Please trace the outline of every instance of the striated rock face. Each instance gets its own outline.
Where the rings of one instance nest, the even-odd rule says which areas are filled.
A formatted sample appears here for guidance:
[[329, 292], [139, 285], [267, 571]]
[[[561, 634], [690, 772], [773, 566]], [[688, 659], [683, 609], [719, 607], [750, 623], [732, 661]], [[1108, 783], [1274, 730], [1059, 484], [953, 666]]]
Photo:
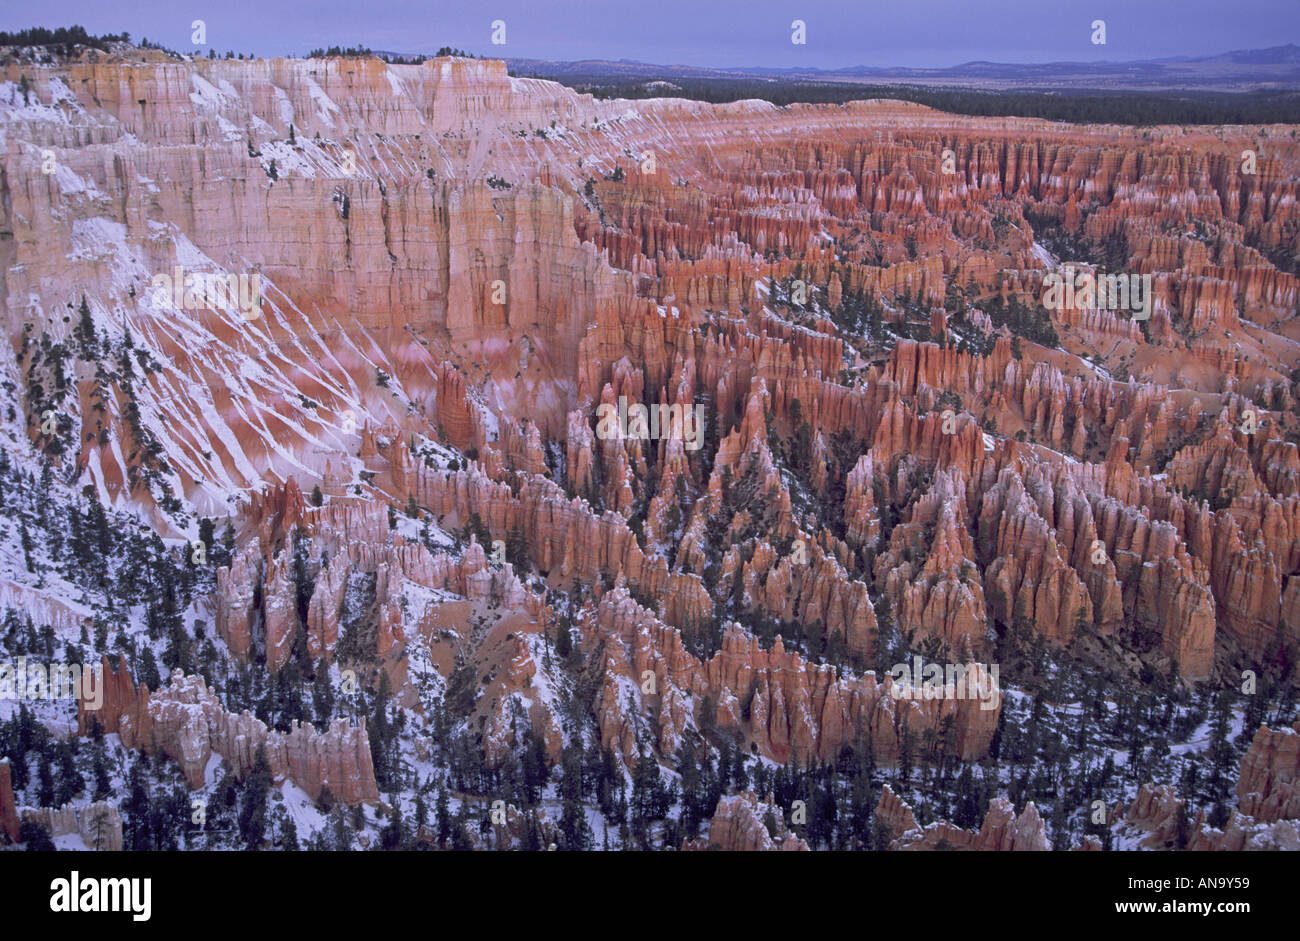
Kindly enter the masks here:
[[[709, 823], [709, 835], [694, 841], [684, 841], [682, 849], [716, 849], [726, 851], [807, 851], [809, 847], [805, 841], [789, 830], [785, 823], [781, 808], [771, 803], [761, 801], [751, 792], [722, 797]], [[774, 832], [769, 832], [767, 820], [771, 822]]]
[[[614, 572], [678, 610], [659, 612], [676, 627], [702, 617], [708, 603], [682, 573], [706, 574], [698, 539], [718, 511], [725, 468], [737, 478], [757, 460], [778, 516], [761, 541], [796, 539], [821, 547], [806, 573], [749, 553], [729, 564], [757, 616], [818, 622], [858, 656], [870, 656], [874, 616], [866, 592], [887, 595], [894, 621], [920, 638], [979, 648], [992, 622], [1023, 619], [1054, 642], [1116, 630], [1129, 612], [1186, 676], [1207, 675], [1220, 625], [1253, 656], [1300, 639], [1300, 618], [1277, 602], [1297, 568], [1296, 537], [1278, 529], [1300, 490], [1300, 463], [1278, 410], [1250, 437], [1229, 431], [1250, 396], [1286, 403], [1292, 362], [1266, 343], [1249, 356], [1227, 355], [1242, 310], [1261, 324], [1293, 312], [1300, 282], [1260, 253], [1297, 249], [1295, 145], [1277, 142], [1253, 180], [1233, 171], [1237, 140], [1166, 128], [1148, 135], [1027, 120], [958, 118], [897, 101], [785, 109], [749, 102], [720, 106], [676, 100], [605, 103], [546, 82], [508, 78], [502, 62], [440, 58], [417, 66], [348, 59], [128, 63], [110, 58], [35, 71], [35, 107], [13, 111], [6, 162], [15, 253], [9, 296], [43, 296], [50, 285], [86, 294], [93, 312], [115, 310], [170, 370], [135, 389], [147, 425], [180, 387], [206, 390], [170, 444], [171, 486], [208, 512], [224, 490], [297, 479], [334, 497], [359, 496], [358, 461], [386, 496], [525, 533], [534, 561], [578, 579]], [[933, 337], [993, 329], [983, 311], [940, 312], [945, 287], [1037, 299], [1048, 267], [1026, 213], [1094, 239], [1124, 238], [1130, 267], [1154, 276], [1152, 329], [1084, 304], [1058, 315], [1063, 348], [1013, 356], [1010, 336], [995, 335], [988, 355], [902, 339], [871, 367], [835, 313], [866, 295], [895, 307], [899, 293], [925, 298]], [[287, 578], [284, 562], [245, 546], [217, 580], [218, 625], [232, 652], [283, 667], [298, 626], [290, 609], [251, 610], [254, 593]], [[266, 281], [267, 317], [255, 328], [225, 309], [153, 309], [146, 278], [182, 259], [217, 271], [248, 258]], [[714, 408], [720, 447], [711, 467], [676, 442], [595, 438], [593, 408], [618, 396]], [[98, 466], [106, 489], [149, 504], [155, 497], [112, 439], [131, 435], [119, 416], [89, 407], [121, 394], [79, 376], [80, 467]], [[830, 544], [794, 513], [765, 439], [810, 427], [810, 488], [843, 502], [843, 541]], [[509, 497], [421, 464], [402, 445], [430, 433], [480, 457], [468, 478], [525, 478]], [[797, 266], [829, 305], [796, 327], [772, 289]], [[940, 489], [921, 507], [899, 483], [922, 471], [961, 475], [965, 509]], [[1083, 348], [1106, 339], [1133, 377], [1105, 379], [1085, 365]], [[1207, 527], [1177, 490], [1246, 500]], [[881, 498], [915, 526], [942, 525], [880, 546]], [[625, 520], [643, 507], [646, 548], [618, 522], [558, 496], [588, 495]], [[647, 146], [657, 147], [658, 171], [596, 180]], [[1045, 461], [1041, 448], [1108, 468], [1101, 493], [1079, 483], [1096, 465]], [[893, 556], [859, 588], [850, 563], [878, 550]], [[52, 181], [25, 171], [46, 147], [64, 168]], [[1217, 243], [1180, 235], [1181, 212], [1216, 230]], [[1041, 462], [1056, 467], [1050, 498], [1026, 479]], [[1189, 441], [1201, 415], [1224, 407], [1211, 439]], [[842, 433], [867, 446], [841, 467], [833, 443]], [[213, 381], [244, 374], [250, 347], [265, 379], [250, 384]], [[936, 173], [936, 151], [952, 144], [957, 173]], [[564, 484], [542, 484], [553, 445]], [[957, 395], [954, 430], [943, 419], [939, 395]], [[312, 634], [312, 656], [326, 654], [335, 640]], [[334, 575], [320, 603], [332, 605], [344, 582]], [[864, 228], [873, 234], [870, 252], [853, 240]], [[1012, 461], [1026, 493], [1002, 473]], [[1022, 431], [1036, 448], [1007, 446]], [[33, 376], [49, 367], [26, 355]]]
[[876, 475], [873, 461], [869, 452], [861, 457], [846, 479], [846, 491], [844, 511], [848, 540], [857, 545], [873, 545], [880, 535], [879, 512], [875, 505], [873, 486]]
[[217, 607], [216, 622], [218, 630], [233, 654], [239, 657], [247, 656], [251, 647], [251, 638], [254, 614], [253, 603], [255, 586], [260, 580], [260, 556], [250, 543], [237, 555], [231, 567], [220, 569], [217, 574]]
[[[387, 679], [396, 705], [431, 721], [456, 699], [452, 725], [499, 771], [536, 735], [551, 766], [577, 741], [562, 698], [578, 687], [604, 746], [627, 768], [645, 745], [669, 765], [684, 745], [726, 736], [768, 761], [831, 760], [860, 744], [891, 766], [910, 735], [933, 744], [920, 760], [986, 758], [1001, 714], [995, 674], [978, 671], [975, 697], [926, 696], [880, 673], [898, 648], [984, 662], [1023, 634], [1104, 669], [1206, 680], [1293, 663], [1300, 646], [1300, 462], [1295, 314], [1300, 290], [1300, 143], [1290, 128], [1092, 127], [1017, 118], [965, 118], [894, 100], [831, 106], [598, 100], [551, 82], [510, 77], [503, 62], [442, 57], [414, 66], [353, 57], [232, 61], [103, 55], [69, 63], [2, 66], [0, 158], [1, 370], [13, 379], [14, 420], [77, 490], [134, 512], [171, 545], [194, 539], [195, 518], [228, 519], [235, 543], [194, 608], [212, 620], [221, 656], [284, 681], [308, 660], [355, 671], [365, 687]], [[103, 708], [78, 707], [79, 735], [95, 721], [130, 747], [164, 752], [197, 787], [214, 753], [242, 774], [263, 747], [277, 777], [352, 804], [377, 799], [365, 727], [268, 729], [249, 714], [234, 715], [194, 676], [151, 692], [105, 656]], [[1293, 733], [1261, 730], [1242, 767], [1239, 820], [1221, 834], [1192, 827], [1201, 844], [1284, 843], [1296, 803]], [[926, 827], [887, 789], [877, 812], [905, 848], [1044, 849], [1039, 810], [994, 800], [979, 832]], [[1097, 259], [1151, 281], [1149, 320], [1090, 301], [1047, 311], [1044, 286], [1064, 267], [1101, 275]], [[743, 850], [795, 845], [777, 809], [745, 794], [719, 804], [709, 841]], [[152, 289], [178, 270], [259, 278], [260, 306]], [[86, 621], [70, 602], [14, 580], [0, 596], [68, 640]], [[626, 404], [700, 419], [653, 434], [605, 427], [600, 413]], [[1132, 804], [1130, 825], [1169, 839], [1171, 794], [1148, 788]], [[589, 662], [580, 684], [551, 662], [563, 635]], [[43, 425], [48, 405], [69, 423], [62, 459]], [[93, 343], [67, 315], [84, 296]], [[1259, 173], [1238, 171], [1242, 149], [1259, 149]], [[493, 842], [518, 840], [518, 812]]]
[[288, 662], [294, 637], [299, 629], [293, 583], [287, 560], [281, 561], [273, 560], [269, 567], [268, 577], [263, 588], [263, 627], [267, 669], [275, 673]]
[[980, 524], [981, 544], [991, 558], [986, 574], [993, 613], [1005, 623], [1010, 623], [1018, 611], [1050, 639], [1065, 643], [1072, 640], [1078, 630], [1091, 624], [1094, 612], [1091, 598], [1079, 573], [1069, 565], [1069, 546], [1063, 547], [1052, 528], [1027, 492], [1023, 481], [1013, 468], [1006, 468], [999, 477], [998, 484], [985, 495]]

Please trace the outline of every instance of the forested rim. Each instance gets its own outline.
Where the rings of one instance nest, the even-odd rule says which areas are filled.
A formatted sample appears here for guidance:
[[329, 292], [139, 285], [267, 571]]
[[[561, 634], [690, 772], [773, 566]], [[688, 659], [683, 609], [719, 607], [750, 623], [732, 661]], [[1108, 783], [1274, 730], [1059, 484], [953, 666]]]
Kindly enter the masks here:
[[[1019, 116], [1071, 122], [1150, 126], [1168, 124], [1245, 124], [1300, 123], [1300, 90], [1276, 90], [1241, 92], [1110, 92], [1091, 90], [1082, 95], [1067, 89], [1056, 91], [989, 91], [968, 89], [843, 83], [775, 82], [766, 80], [682, 79], [669, 76], [611, 80], [600, 76], [556, 76], [528, 73], [527, 77], [547, 78], [600, 98], [631, 98], [675, 97], [717, 103], [759, 98], [781, 106], [797, 103], [841, 103], [878, 98], [910, 101], [951, 113], [976, 116]], [[665, 89], [658, 81], [667, 81], [676, 88]]]

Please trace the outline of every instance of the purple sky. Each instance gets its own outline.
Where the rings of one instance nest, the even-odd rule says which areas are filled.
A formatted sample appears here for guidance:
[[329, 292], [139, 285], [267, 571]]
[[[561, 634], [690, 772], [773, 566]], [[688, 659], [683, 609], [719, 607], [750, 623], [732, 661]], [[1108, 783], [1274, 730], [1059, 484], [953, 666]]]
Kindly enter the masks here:
[[[316, 46], [353, 45], [403, 52], [431, 52], [443, 44], [494, 56], [567, 60], [587, 58], [633, 59], [661, 64], [833, 68], [851, 65], [941, 67], [976, 59], [1009, 62], [1125, 60], [1190, 55], [1300, 43], [1300, 0], [751, 0], [619, 0], [485, 0], [481, 3], [445, 3], [428, 0], [333, 0], [310, 4], [293, 0], [194, 0], [180, 5], [171, 0], [42, 0], [31, 4], [8, 4], [0, 14], [0, 29], [81, 24], [94, 33], [129, 31], [135, 40], [144, 36], [180, 51], [192, 51], [190, 22], [204, 19], [210, 46], [264, 55], [301, 54]], [[497, 18], [506, 21], [506, 45], [490, 44], [490, 23]], [[791, 44], [791, 23], [796, 18], [807, 22], [807, 45]], [[1092, 20], [1106, 20], [1107, 45], [1090, 43]]]

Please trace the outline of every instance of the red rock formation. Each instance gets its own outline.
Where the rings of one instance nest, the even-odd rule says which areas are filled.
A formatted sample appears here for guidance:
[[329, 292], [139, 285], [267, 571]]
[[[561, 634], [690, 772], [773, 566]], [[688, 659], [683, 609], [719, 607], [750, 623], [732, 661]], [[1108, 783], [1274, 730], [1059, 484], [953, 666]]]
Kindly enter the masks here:
[[[936, 637], [954, 654], [985, 654], [987, 625], [982, 580], [974, 560], [976, 553], [967, 527], [969, 516], [965, 501], [965, 482], [959, 470], [950, 474], [940, 470], [930, 491], [914, 502], [908, 518], [893, 529], [888, 550], [876, 559], [877, 578], [895, 605], [895, 622], [904, 633], [913, 632], [917, 643]], [[917, 566], [903, 558], [925, 554], [925, 563]], [[924, 545], [926, 531], [934, 533], [928, 545]]]
[[1045, 834], [1044, 824], [1033, 802], [1029, 802], [1017, 817], [1013, 806], [1004, 798], [995, 798], [990, 803], [990, 807], [978, 835], [975, 848], [983, 850], [1016, 851], [1044, 851], [1051, 848]]
[[[1152, 848], [1174, 845], [1178, 832], [1180, 811], [1184, 802], [1177, 797], [1175, 789], [1169, 785], [1154, 786], [1143, 783], [1133, 804], [1129, 807], [1125, 817], [1127, 823], [1151, 834], [1143, 840], [1144, 845]], [[1190, 822], [1185, 822], [1187, 830], [1182, 837], [1190, 838]]]
[[[88, 690], [84, 685], [78, 696], [78, 735], [89, 735], [92, 721], [98, 721], [105, 734], [118, 733], [128, 747], [134, 747], [135, 742], [148, 740], [152, 722], [149, 715], [150, 691], [142, 684], [137, 687], [128, 669], [124, 655], [120, 655], [115, 670], [105, 654], [101, 659], [99, 676], [103, 685], [102, 693], [91, 685]], [[100, 708], [91, 708], [98, 702]]]
[[1261, 725], [1242, 760], [1236, 790], [1242, 813], [1262, 821], [1272, 822], [1282, 819], [1300, 819], [1300, 722], [1294, 728], [1273, 730]]
[[20, 823], [17, 812], [14, 793], [12, 789], [11, 770], [8, 759], [0, 759], [0, 832], [11, 842], [17, 842], [19, 838]]
[[1149, 848], [1175, 848], [1183, 845], [1193, 851], [1300, 850], [1300, 722], [1296, 728], [1276, 730], [1260, 726], [1241, 763], [1236, 790], [1240, 809], [1232, 812], [1223, 830], [1208, 826], [1203, 810], [1190, 819], [1183, 811], [1184, 802], [1170, 785], [1143, 784], [1124, 818], [1127, 826], [1143, 834], [1142, 845]]
[[343, 719], [336, 719], [324, 734], [297, 722], [287, 734], [271, 730], [245, 710], [240, 716], [225, 711], [200, 677], [186, 677], [174, 670], [169, 687], [156, 693], [149, 707], [154, 721], [154, 746], [179, 763], [192, 788], [202, 786], [209, 756], [215, 752], [241, 774], [252, 768], [259, 747], [263, 748], [276, 780], [290, 779], [315, 800], [327, 787], [336, 800], [350, 805], [379, 799], [365, 725], [352, 727]]
[[891, 841], [917, 830], [918, 826], [911, 807], [900, 799], [886, 783], [882, 788], [881, 795], [873, 812], [876, 819], [881, 822]]
[[1032, 801], [1027, 804], [1018, 816], [1009, 800], [1000, 797], [992, 799], [979, 832], [968, 831], [941, 820], [921, 829], [917, 824], [911, 808], [903, 802], [885, 785], [874, 813], [884, 825], [891, 838], [891, 850], [922, 851], [941, 849], [975, 851], [1046, 851], [1052, 849], [1045, 831], [1045, 824]]
[[[1009, 624], [1018, 617], [1025, 619], [1050, 639], [1062, 642], [1070, 641], [1077, 630], [1093, 621], [1093, 605], [1079, 574], [1071, 568], [1056, 535], [1027, 494], [1021, 477], [1010, 467], [1000, 474], [997, 486], [986, 495], [980, 517], [979, 544], [990, 559], [986, 573], [986, 589], [991, 609], [998, 618]], [[1100, 566], [1110, 565], [1109, 560], [1102, 558]]]
[[[724, 796], [719, 802], [710, 821], [708, 837], [693, 841], [684, 841], [683, 849], [716, 849], [724, 851], [808, 851], [808, 844], [787, 828], [782, 809], [771, 803], [759, 801], [751, 791], [736, 795]], [[775, 832], [770, 834], [766, 820], [770, 819]]]
[[875, 544], [880, 532], [880, 522], [872, 487], [875, 475], [875, 468], [870, 454], [864, 454], [847, 477], [844, 513], [847, 524], [847, 535], [850, 542], [858, 546]]
[[170, 686], [153, 694], [142, 683], [137, 690], [123, 662], [116, 675], [108, 671], [105, 659], [107, 691], [102, 709], [92, 712], [83, 698], [78, 700], [79, 728], [84, 731], [92, 716], [100, 720], [106, 731], [118, 733], [124, 746], [152, 752], [159, 750], [179, 764], [191, 788], [201, 788], [210, 755], [216, 753], [241, 775], [252, 768], [258, 747], [263, 747], [276, 780], [290, 779], [316, 800], [327, 786], [337, 800], [350, 804], [378, 800], [366, 727], [349, 727], [345, 720], [336, 720], [324, 734], [297, 722], [288, 733], [270, 730], [248, 712], [237, 715], [225, 711], [200, 677], [187, 677], [174, 670]]
[[[0, 159], [8, 246], [5, 318], [32, 441], [48, 449], [31, 392], [70, 386], [64, 405], [79, 435], [74, 464], [109, 502], [136, 502], [164, 535], [189, 538], [164, 510], [163, 482], [200, 515], [232, 515], [240, 545], [216, 577], [215, 628], [235, 658], [282, 669], [301, 640], [314, 660], [337, 658], [347, 591], [373, 581], [374, 658], [408, 703], [406, 647], [448, 634], [497, 668], [475, 717], [494, 763], [517, 744], [507, 704], [522, 705], [554, 758], [563, 739], [532, 652], [551, 615], [543, 593], [489, 560], [489, 545], [432, 553], [386, 513], [390, 503], [448, 531], [478, 518], [496, 541], [515, 532], [548, 590], [591, 589], [580, 612], [588, 652], [599, 638], [606, 674], [594, 702], [604, 743], [632, 756], [638, 709], [652, 715], [655, 748], [671, 755], [691, 727], [716, 723], [776, 760], [835, 751], [868, 735], [881, 761], [893, 760], [903, 727], [934, 729], [951, 717], [964, 759], [982, 756], [998, 714], [972, 703], [894, 698], [890, 683], [859, 670], [874, 651], [875, 605], [884, 602], [899, 629], [980, 656], [994, 627], [1026, 625], [1056, 644], [1101, 640], [1195, 679], [1214, 673], [1216, 650], [1261, 662], [1300, 642], [1300, 473], [1291, 335], [1300, 279], [1269, 260], [1300, 254], [1300, 144], [1271, 132], [1256, 175], [1237, 172], [1242, 147], [1260, 147], [1259, 128], [1097, 128], [1017, 118], [960, 117], [893, 100], [782, 108], [756, 102], [600, 101], [550, 82], [510, 78], [503, 62], [439, 58], [415, 66], [364, 59], [148, 62], [107, 55], [35, 70], [32, 107], [0, 101], [8, 148]], [[1122, 266], [1152, 280], [1151, 321], [1092, 306], [1051, 312], [1058, 348], [1017, 338], [972, 304], [994, 298], [1036, 306], [1056, 261], [1034, 237], [1040, 219], [1123, 252]], [[122, 662], [105, 676], [104, 728], [178, 757], [193, 781], [207, 749], [246, 768], [248, 743], [274, 738], [190, 690], [167, 697], [134, 686]], [[129, 330], [141, 368], [128, 387], [80, 360], [64, 378], [21, 327], [63, 337], [59, 305], [81, 293], [112, 341]], [[227, 308], [153, 306], [148, 277], [182, 262], [191, 267], [255, 266], [266, 285], [264, 315], [250, 322]], [[619, 398], [708, 408], [706, 446], [596, 436], [595, 408]], [[278, 772], [368, 795], [352, 731], [293, 732], [276, 740]], [[1287, 775], [1251, 771], [1245, 801], [1259, 814], [1290, 812]], [[930, 331], [935, 342], [888, 342], [846, 322], [867, 297], [889, 324]], [[1036, 811], [990, 810], [989, 843], [1036, 845]], [[723, 610], [782, 631], [768, 650], [740, 623], [727, 623], [712, 657], [692, 656]], [[301, 624], [291, 551], [294, 531], [308, 539], [313, 592]], [[841, 673], [790, 650], [822, 632], [848, 665]], [[81, 618], [12, 588], [61, 632], [79, 630]], [[448, 595], [412, 614], [403, 603], [420, 590]], [[34, 155], [54, 149], [60, 173], [36, 174]], [[494, 605], [487, 641], [465, 628]], [[320, 485], [329, 502], [309, 508], [299, 486]], [[814, 302], [789, 298], [789, 280], [804, 280]], [[657, 167], [630, 159], [652, 148]]]
[[[627, 763], [638, 756], [636, 729], [651, 717], [660, 754], [675, 755], [686, 727], [707, 724], [742, 735], [773, 761], [785, 762], [795, 754], [831, 759], [845, 746], [869, 735], [877, 760], [893, 763], [906, 728], [918, 736], [926, 728], [936, 729], [951, 715], [957, 753], [967, 761], [985, 755], [996, 724], [1001, 701], [990, 694], [982, 699], [933, 698], [896, 694], [892, 676], [879, 683], [872, 672], [858, 678], [838, 677], [830, 667], [812, 665], [786, 649], [779, 636], [770, 650], [764, 651], [755, 639], [733, 626], [724, 631], [721, 648], [710, 660], [700, 661], [685, 649], [680, 632], [663, 624], [621, 589], [614, 589], [588, 615], [596, 640], [603, 640], [603, 680], [594, 707], [603, 742]], [[714, 708], [710, 715], [699, 715], [696, 706], [707, 696]], [[628, 698], [637, 704], [638, 716], [628, 715]], [[646, 692], [652, 679], [654, 693]]]

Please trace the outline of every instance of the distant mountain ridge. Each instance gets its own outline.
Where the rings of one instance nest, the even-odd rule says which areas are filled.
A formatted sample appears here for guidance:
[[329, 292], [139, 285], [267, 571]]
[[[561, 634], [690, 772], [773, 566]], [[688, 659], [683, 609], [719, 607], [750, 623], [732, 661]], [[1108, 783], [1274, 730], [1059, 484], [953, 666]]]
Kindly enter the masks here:
[[1256, 50], [1236, 50], [1210, 56], [1123, 61], [1030, 63], [1020, 64], [975, 60], [944, 68], [927, 68], [854, 66], [835, 69], [742, 67], [729, 69], [679, 65], [662, 65], [629, 60], [597, 60], [557, 61], [533, 59], [506, 59], [514, 71], [555, 78], [614, 79], [708, 79], [767, 78], [775, 80], [863, 83], [884, 81], [930, 85], [978, 85], [1009, 88], [1173, 89], [1248, 90], [1255, 88], [1300, 88], [1300, 45], [1288, 44]]

